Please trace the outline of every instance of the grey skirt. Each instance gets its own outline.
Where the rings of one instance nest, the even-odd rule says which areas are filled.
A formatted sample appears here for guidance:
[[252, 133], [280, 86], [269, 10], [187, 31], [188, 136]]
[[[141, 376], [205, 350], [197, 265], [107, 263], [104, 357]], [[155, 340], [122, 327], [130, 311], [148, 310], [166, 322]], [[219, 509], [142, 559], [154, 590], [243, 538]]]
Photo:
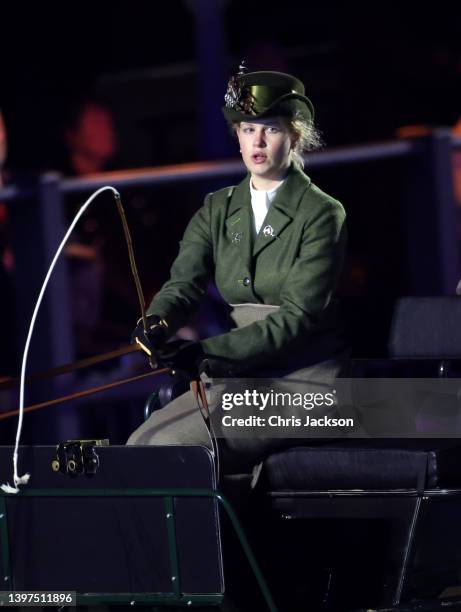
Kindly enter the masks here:
[[[192, 391], [188, 391], [175, 399], [162, 409], [155, 412], [129, 436], [127, 444], [132, 445], [203, 445], [212, 449], [211, 435]], [[218, 439], [221, 467], [224, 473], [248, 472], [273, 451], [287, 447], [312, 442], [306, 438], [300, 439], [289, 437], [271, 437], [266, 430], [255, 431], [250, 435], [235, 435], [235, 430], [231, 428], [227, 431], [220, 429]], [[348, 366], [348, 356], [346, 351], [338, 351], [332, 358], [304, 367], [287, 372], [266, 369], [258, 372], [258, 378], [268, 379], [285, 392], [295, 392], [308, 386], [310, 390], [331, 388], [338, 376], [344, 376]], [[233, 310], [235, 321], [240, 328], [264, 318], [279, 307], [263, 305], [236, 305]], [[220, 417], [221, 404], [215, 400], [226, 391], [226, 379], [213, 380], [205, 376], [202, 379], [208, 390], [209, 409], [212, 423]], [[254, 385], [256, 379], [248, 380], [248, 385]], [[331, 409], [326, 408], [325, 413], [332, 414]], [[245, 380], [241, 379], [238, 384], [245, 385]], [[272, 408], [272, 413], [276, 414], [278, 408]], [[234, 380], [231, 388], [235, 388]]]

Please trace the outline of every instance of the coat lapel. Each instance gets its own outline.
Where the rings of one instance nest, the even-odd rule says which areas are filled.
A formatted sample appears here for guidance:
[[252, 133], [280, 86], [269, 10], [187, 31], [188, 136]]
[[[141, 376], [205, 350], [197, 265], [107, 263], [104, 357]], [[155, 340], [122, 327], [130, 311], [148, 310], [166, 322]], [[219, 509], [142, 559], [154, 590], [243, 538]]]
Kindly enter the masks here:
[[240, 184], [236, 186], [231, 197], [226, 222], [226, 229], [227, 235], [235, 249], [236, 254], [240, 256], [249, 273], [251, 272], [251, 266], [253, 239], [252, 235], [253, 233], [250, 196], [249, 183], [249, 175]]
[[275, 241], [286, 226], [291, 223], [295, 215], [302, 197], [310, 183], [310, 179], [303, 173], [297, 170], [292, 167], [284, 183], [278, 191], [271, 205], [254, 244], [253, 252], [253, 256], [257, 255], [270, 244]]

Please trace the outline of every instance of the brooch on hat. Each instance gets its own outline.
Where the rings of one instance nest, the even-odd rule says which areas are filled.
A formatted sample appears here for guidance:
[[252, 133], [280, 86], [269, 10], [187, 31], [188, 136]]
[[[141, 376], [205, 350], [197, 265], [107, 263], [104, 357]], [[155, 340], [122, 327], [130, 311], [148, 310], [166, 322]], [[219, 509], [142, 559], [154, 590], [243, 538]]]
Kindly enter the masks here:
[[249, 89], [243, 86], [241, 82], [242, 77], [248, 72], [247, 68], [245, 65], [245, 61], [242, 61], [239, 67], [238, 73], [229, 79], [226, 93], [224, 99], [226, 107], [243, 112], [248, 114], [255, 113], [254, 108], [254, 101]]

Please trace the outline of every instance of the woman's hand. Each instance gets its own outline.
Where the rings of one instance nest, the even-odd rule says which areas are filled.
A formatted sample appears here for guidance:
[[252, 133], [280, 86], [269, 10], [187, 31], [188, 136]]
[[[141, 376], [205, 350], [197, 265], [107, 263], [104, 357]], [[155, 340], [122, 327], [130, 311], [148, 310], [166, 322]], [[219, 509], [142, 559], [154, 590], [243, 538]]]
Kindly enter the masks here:
[[137, 324], [131, 335], [131, 344], [138, 344], [149, 357], [151, 362], [157, 365], [158, 363], [158, 351], [165, 343], [167, 336], [167, 329], [168, 327], [165, 321], [156, 315], [151, 315], [147, 317], [147, 330], [144, 330], [143, 322], [141, 318]]
[[163, 364], [186, 374], [192, 379], [197, 379], [202, 371], [202, 366], [205, 356], [202, 348], [200, 342], [177, 340], [165, 344], [160, 353], [160, 359]]

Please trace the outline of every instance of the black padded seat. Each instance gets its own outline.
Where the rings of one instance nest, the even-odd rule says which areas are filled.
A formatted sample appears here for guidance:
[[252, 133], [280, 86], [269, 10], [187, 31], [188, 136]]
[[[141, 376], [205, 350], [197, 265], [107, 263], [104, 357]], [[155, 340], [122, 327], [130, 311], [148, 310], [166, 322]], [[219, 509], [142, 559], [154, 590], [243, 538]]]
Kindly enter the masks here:
[[418, 490], [451, 487], [461, 487], [461, 471], [458, 466], [461, 453], [461, 440], [376, 440], [370, 441], [356, 440], [335, 445], [304, 447], [295, 447], [270, 455], [265, 462], [265, 477], [270, 491], [274, 493], [292, 491], [352, 490], [363, 489], [369, 490], [412, 489]]
[[446, 296], [438, 298], [424, 297], [408, 297], [397, 300], [395, 304], [389, 339], [389, 351], [391, 356], [400, 358], [425, 359], [460, 359], [461, 355], [460, 332], [461, 308], [461, 299], [457, 296]]
[[[304, 444], [271, 454], [264, 462], [261, 482], [271, 512], [285, 527], [284, 560], [291, 573], [297, 553], [305, 577], [305, 562], [308, 557], [318, 559], [327, 550], [330, 576], [323, 600], [343, 601], [342, 585], [356, 584], [357, 598], [368, 584], [375, 585], [363, 600], [363, 607], [387, 607], [422, 598], [442, 597], [447, 589], [460, 584], [461, 568], [461, 534], [458, 526], [461, 509], [461, 439], [396, 438], [392, 439], [349, 439], [321, 442], [317, 439], [308, 447], [308, 440], [298, 442]], [[342, 305], [346, 336], [350, 338], [352, 363], [351, 374], [358, 378], [461, 378], [461, 297], [443, 296], [431, 298], [406, 297], [398, 299], [345, 300]], [[309, 534], [307, 543], [298, 536], [289, 540], [289, 526], [294, 522], [307, 521]], [[313, 547], [312, 533], [320, 533], [317, 549]], [[353, 581], [360, 575], [364, 576], [366, 585]]]

